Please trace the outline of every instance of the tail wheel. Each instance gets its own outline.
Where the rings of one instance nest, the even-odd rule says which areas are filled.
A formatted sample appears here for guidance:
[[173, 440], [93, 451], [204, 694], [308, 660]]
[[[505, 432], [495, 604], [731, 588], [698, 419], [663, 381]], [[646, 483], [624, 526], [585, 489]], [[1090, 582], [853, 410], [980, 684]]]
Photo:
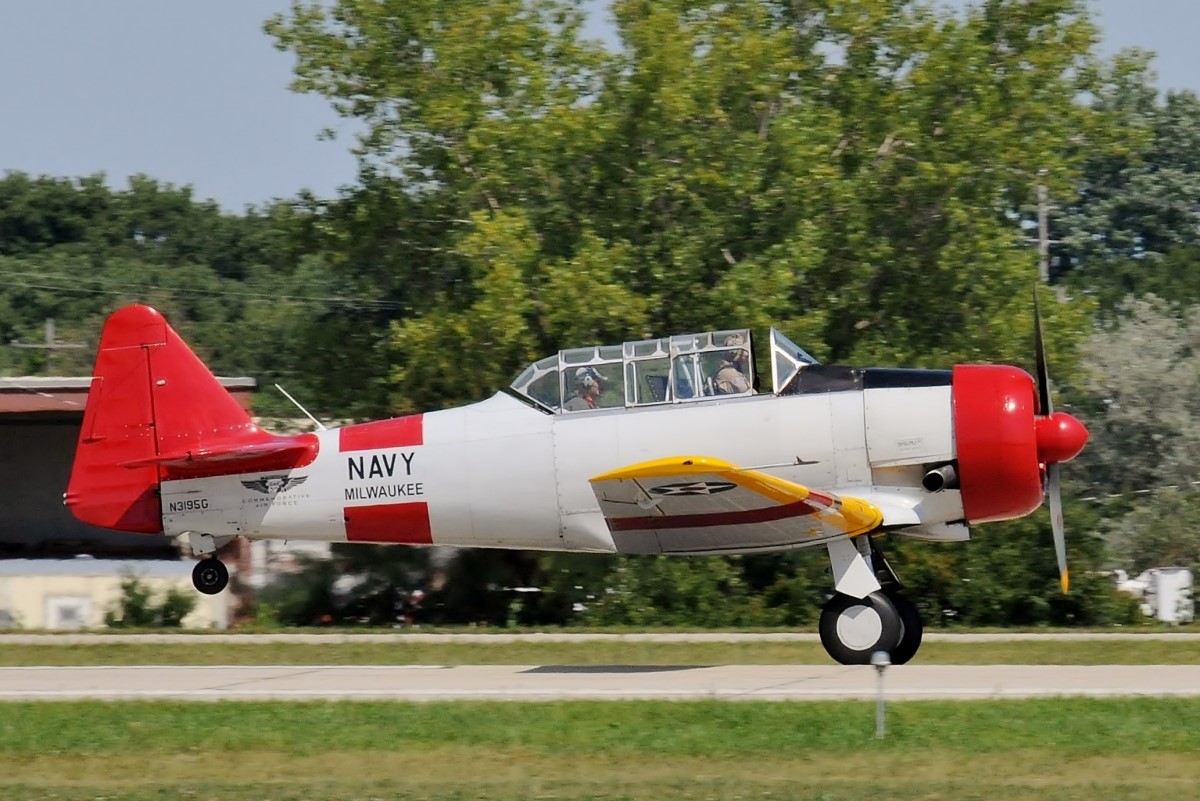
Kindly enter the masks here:
[[842, 664], [869, 664], [872, 654], [878, 651], [895, 652], [905, 630], [899, 612], [891, 600], [881, 592], [874, 592], [861, 599], [840, 593], [835, 594], [826, 604], [820, 617], [819, 632], [822, 644], [833, 659]]
[[210, 595], [218, 594], [227, 586], [229, 579], [228, 569], [219, 559], [213, 558], [200, 560], [194, 567], [192, 575], [193, 584], [199, 592]]
[[897, 665], [904, 664], [911, 660], [918, 650], [922, 641], [923, 633], [923, 624], [918, 611], [914, 604], [904, 596], [889, 592], [888, 597], [899, 615], [903, 628], [903, 632], [897, 645], [891, 653], [890, 658], [892, 664]]

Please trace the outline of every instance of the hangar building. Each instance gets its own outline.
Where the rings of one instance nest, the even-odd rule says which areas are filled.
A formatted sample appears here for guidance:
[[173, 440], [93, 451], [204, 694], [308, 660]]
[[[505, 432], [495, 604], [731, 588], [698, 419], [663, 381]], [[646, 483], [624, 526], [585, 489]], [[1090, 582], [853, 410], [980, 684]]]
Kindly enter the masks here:
[[[63, 505], [63, 494], [66, 488], [91, 379], [87, 377], [0, 377], [0, 502], [0, 558], [58, 558], [86, 554], [98, 557], [178, 559], [179, 550], [174, 540], [163, 535], [126, 534], [100, 529], [78, 522]], [[221, 382], [247, 410], [256, 382], [250, 378], [221, 378]]]

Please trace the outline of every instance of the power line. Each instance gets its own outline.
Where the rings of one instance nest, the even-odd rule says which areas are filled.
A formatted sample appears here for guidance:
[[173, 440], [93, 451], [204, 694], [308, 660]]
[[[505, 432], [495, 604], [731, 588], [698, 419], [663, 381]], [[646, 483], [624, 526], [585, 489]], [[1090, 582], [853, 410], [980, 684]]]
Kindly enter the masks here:
[[[87, 277], [41, 272], [14, 272], [9, 274], [30, 279], [50, 279], [68, 283], [81, 282], [103, 285], [117, 285], [122, 290], [164, 290], [187, 294], [278, 299], [301, 301], [323, 302], [331, 300], [348, 300], [362, 304], [391, 305], [401, 305], [391, 301], [374, 300], [362, 298], [346, 298], [338, 296], [313, 296], [289, 295], [221, 289], [193, 288], [182, 287], [174, 288], [142, 284], [129, 284], [118, 279], [110, 277]], [[35, 288], [59, 288], [42, 284], [25, 284]], [[100, 291], [98, 290], [80, 290], [84, 291]], [[61, 287], [67, 290], [71, 287]]]
[[[78, 271], [67, 273], [60, 273], [47, 270], [18, 270], [6, 271], [6, 275], [22, 276], [36, 278], [51, 277], [66, 281], [81, 281], [89, 283], [108, 284], [125, 284], [125, 280], [111, 275], [98, 274], [81, 266]], [[336, 285], [342, 282], [336, 277], [325, 277], [313, 276], [304, 278], [305, 283], [310, 284]], [[217, 280], [228, 282], [236, 279], [228, 279], [214, 274]], [[194, 291], [225, 291], [217, 290], [198, 289]]]
[[[406, 306], [400, 302], [336, 296], [314, 296], [282, 295], [265, 293], [164, 287], [158, 286], [122, 284], [123, 289], [108, 289], [77, 286], [61, 286], [23, 281], [10, 282], [11, 287], [49, 291], [101, 295], [119, 295], [142, 294], [150, 292], [166, 292], [172, 294], [193, 294], [212, 297], [238, 298], [251, 302], [287, 303], [297, 305], [321, 305], [334, 304], [346, 307], [369, 310], [402, 309]], [[45, 274], [16, 273], [11, 275], [45, 278], [53, 280], [73, 280], [61, 275]], [[83, 279], [103, 285], [104, 281], [93, 279]]]
[[87, 343], [63, 343], [57, 341], [55, 333], [55, 322], [53, 318], [46, 318], [44, 329], [44, 343], [23, 343], [13, 340], [9, 343], [12, 347], [22, 349], [38, 349], [47, 351], [46, 368], [48, 372], [53, 373], [54, 357], [60, 350], [75, 350], [87, 347]]
[[1112, 493], [1079, 498], [1078, 500], [1086, 502], [1101, 502], [1125, 497], [1149, 495], [1164, 490], [1181, 490], [1200, 486], [1200, 480], [1180, 484], [1164, 485], [1152, 488], [1143, 489], [1120, 493]]

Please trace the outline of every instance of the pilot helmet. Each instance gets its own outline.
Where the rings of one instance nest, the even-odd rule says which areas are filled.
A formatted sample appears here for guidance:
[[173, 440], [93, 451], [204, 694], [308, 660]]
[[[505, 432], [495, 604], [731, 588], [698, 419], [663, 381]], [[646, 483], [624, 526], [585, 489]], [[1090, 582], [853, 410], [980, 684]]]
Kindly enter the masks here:
[[744, 335], [740, 333], [733, 333], [726, 337], [723, 346], [730, 349], [727, 358], [731, 361], [741, 361], [748, 360], [749, 356], [749, 349]]
[[590, 366], [577, 369], [575, 375], [577, 383], [584, 387], [600, 386], [603, 382], [603, 378], [595, 368]]

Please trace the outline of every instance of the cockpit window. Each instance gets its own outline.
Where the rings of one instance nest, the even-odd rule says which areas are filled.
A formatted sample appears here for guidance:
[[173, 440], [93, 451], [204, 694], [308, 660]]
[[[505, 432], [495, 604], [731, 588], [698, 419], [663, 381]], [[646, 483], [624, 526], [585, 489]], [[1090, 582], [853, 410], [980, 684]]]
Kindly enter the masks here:
[[565, 412], [576, 412], [604, 408], [623, 407], [625, 403], [622, 345], [571, 349], [560, 351], [558, 358], [562, 366], [561, 374], [563, 404], [561, 409]]
[[558, 355], [542, 359], [528, 366], [512, 384], [511, 388], [548, 411], [559, 412], [562, 402], [560, 382], [560, 363]]
[[632, 406], [658, 404], [670, 402], [674, 397], [670, 382], [670, 370], [669, 341], [665, 338], [624, 343], [623, 350], [626, 378], [626, 404]]
[[785, 336], [775, 328], [770, 328], [770, 340], [773, 377], [772, 389], [775, 394], [780, 394], [805, 366], [818, 364], [817, 360]]
[[625, 405], [621, 364], [593, 364], [570, 368], [563, 373], [563, 412], [585, 411], [602, 408], [621, 407]]
[[560, 372], [557, 358], [551, 357], [540, 360], [531, 367], [536, 371], [528, 383], [526, 389], [526, 394], [543, 405], [553, 410], [557, 410], [561, 406], [562, 398], [559, 378]]
[[671, 338], [672, 362], [672, 386], [676, 400], [688, 400], [723, 395], [753, 394], [753, 371], [750, 332], [745, 329], [704, 333]]
[[[704, 399], [755, 395], [756, 390], [751, 332], [747, 329], [732, 329], [628, 342], [618, 345], [568, 349], [530, 365], [513, 384], [511, 388], [551, 413], [571, 413], [610, 408], [689, 402]], [[784, 386], [805, 366], [817, 361], [773, 328], [771, 332], [771, 358], [774, 391]]]

